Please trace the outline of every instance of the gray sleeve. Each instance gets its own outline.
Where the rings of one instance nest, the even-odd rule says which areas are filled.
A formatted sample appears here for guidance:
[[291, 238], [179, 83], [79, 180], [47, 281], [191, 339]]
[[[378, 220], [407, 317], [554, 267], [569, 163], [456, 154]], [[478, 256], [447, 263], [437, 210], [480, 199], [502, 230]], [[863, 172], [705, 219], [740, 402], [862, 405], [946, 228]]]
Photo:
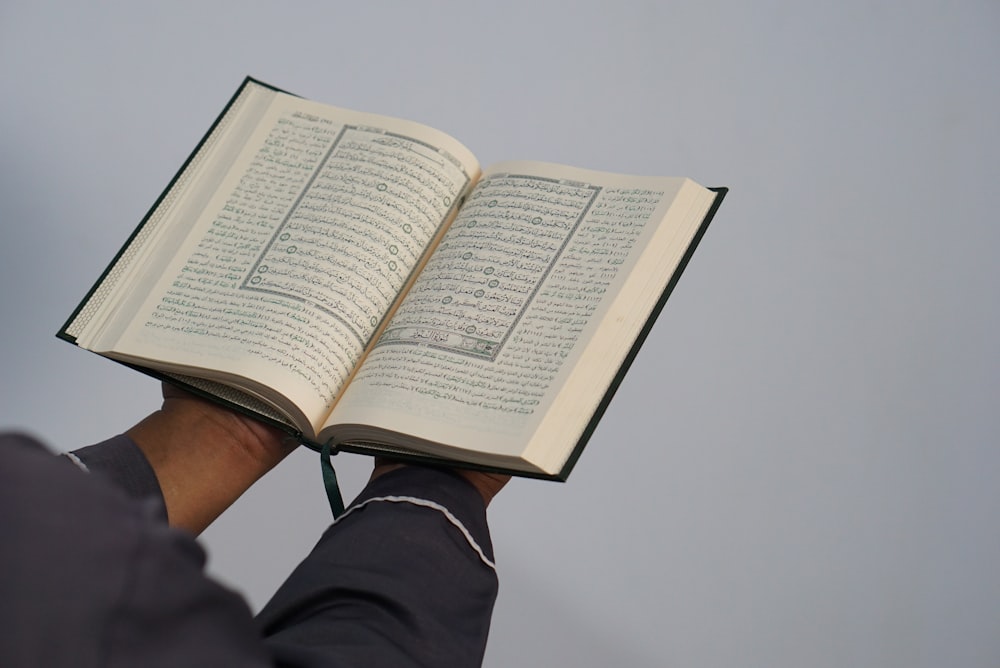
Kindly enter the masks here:
[[483, 502], [477, 491], [462, 478], [445, 471], [408, 466], [372, 482], [291, 575], [255, 622], [242, 598], [204, 575], [205, 552], [190, 535], [167, 527], [155, 479], [134, 443], [120, 438], [74, 453], [92, 474], [85, 475], [65, 457], [55, 457], [29, 437], [0, 434], [0, 522], [5, 538], [0, 554], [0, 666], [41, 665], [54, 668], [194, 666], [258, 667], [359, 666], [480, 666], [498, 587]]
[[169, 528], [158, 516], [156, 498], [138, 502], [94, 475], [84, 475], [65, 458], [54, 456], [32, 439], [17, 435], [0, 436], [0, 526], [5, 534], [0, 559], [0, 665], [90, 668], [205, 666], [263, 667], [273, 665], [256, 631], [252, 616], [242, 598], [203, 575], [205, 554], [190, 535]]
[[428, 666], [467, 668], [482, 665], [498, 585], [483, 499], [466, 480], [448, 471], [406, 466], [374, 480], [320, 540], [312, 552], [291, 575], [257, 618], [268, 646], [281, 665], [393, 667]]
[[105, 479], [134, 499], [147, 500], [154, 504], [158, 503], [161, 509], [160, 519], [166, 521], [167, 517], [160, 487], [154, 471], [145, 456], [132, 439], [123, 434], [100, 443], [69, 452], [65, 456], [87, 472]]

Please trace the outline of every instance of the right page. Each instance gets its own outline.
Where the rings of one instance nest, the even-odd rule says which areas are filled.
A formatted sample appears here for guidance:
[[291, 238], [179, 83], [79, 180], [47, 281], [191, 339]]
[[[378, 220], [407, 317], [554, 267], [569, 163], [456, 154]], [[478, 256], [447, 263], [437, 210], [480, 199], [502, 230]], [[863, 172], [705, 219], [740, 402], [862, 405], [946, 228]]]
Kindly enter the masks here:
[[564, 471], [593, 426], [591, 422], [679, 267], [714, 202], [717, 194], [684, 178], [631, 177], [539, 163], [508, 162], [486, 172], [334, 410], [329, 424], [338, 426], [324, 432], [338, 442], [375, 439], [435, 455], [554, 477]]

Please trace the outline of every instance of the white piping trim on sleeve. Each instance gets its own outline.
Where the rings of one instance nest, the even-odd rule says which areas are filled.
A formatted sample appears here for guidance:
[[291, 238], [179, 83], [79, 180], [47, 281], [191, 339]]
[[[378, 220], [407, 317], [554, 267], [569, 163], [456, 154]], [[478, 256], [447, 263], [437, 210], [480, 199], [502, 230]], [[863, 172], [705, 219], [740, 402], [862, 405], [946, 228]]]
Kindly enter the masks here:
[[62, 454], [72, 462], [78, 467], [85, 472], [90, 473], [89, 469], [83, 461], [77, 456], [71, 452], [66, 452]]
[[465, 526], [445, 507], [435, 502], [415, 497], [405, 496], [383, 496], [370, 498], [359, 504], [351, 507], [333, 522], [334, 525], [341, 521], [355, 511], [362, 508], [370, 503], [376, 502], [407, 503], [435, 510], [443, 514], [447, 520], [461, 532], [470, 546], [478, 555], [482, 562], [495, 571], [497, 566], [490, 560]]

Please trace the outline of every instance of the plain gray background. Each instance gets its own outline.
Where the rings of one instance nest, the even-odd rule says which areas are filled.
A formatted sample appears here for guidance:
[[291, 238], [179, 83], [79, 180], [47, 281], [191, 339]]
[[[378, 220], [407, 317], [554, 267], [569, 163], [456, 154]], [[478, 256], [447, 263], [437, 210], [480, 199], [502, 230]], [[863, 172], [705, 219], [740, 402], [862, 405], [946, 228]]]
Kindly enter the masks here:
[[[996, 196], [1000, 147], [1000, 6], [996, 1], [678, 2], [337, 3], [333, 2], [6, 2], [0, 6], [0, 317], [2, 321], [0, 427], [27, 429], [58, 447], [75, 447], [123, 430], [158, 405], [158, 383], [54, 339], [54, 334], [247, 74], [321, 102], [426, 122], [463, 140], [485, 163], [524, 157], [613, 171], [681, 176], [733, 188], [568, 484], [515, 480], [490, 509], [502, 586], [486, 666], [809, 666], [994, 667], [1000, 664], [1000, 309]], [[259, 607], [329, 521], [316, 455], [303, 450], [277, 469], [204, 535], [213, 571]], [[360, 491], [371, 462], [347, 455], [337, 458], [346, 496]]]

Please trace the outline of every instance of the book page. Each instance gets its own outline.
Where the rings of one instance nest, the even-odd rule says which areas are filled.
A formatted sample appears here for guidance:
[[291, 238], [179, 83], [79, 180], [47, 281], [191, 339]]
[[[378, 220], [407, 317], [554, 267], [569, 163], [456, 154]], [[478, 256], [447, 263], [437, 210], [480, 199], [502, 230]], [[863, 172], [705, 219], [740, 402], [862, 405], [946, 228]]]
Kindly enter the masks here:
[[[431, 441], [449, 443], [503, 456], [518, 456], [555, 399], [590, 338], [595, 334], [660, 222], [686, 180], [627, 177], [528, 163], [506, 163], [486, 172], [334, 411], [331, 421], [374, 424]], [[670, 277], [645, 277], [653, 300], [638, 321], [615, 335], [629, 345]], [[567, 430], [582, 429], [605, 388], [579, 394], [585, 402]], [[683, 252], [692, 230], [679, 230], [676, 247]], [[669, 246], [672, 232], [658, 241]], [[617, 365], [598, 375], [614, 375]], [[620, 365], [624, 353], [610, 363]]]
[[341, 110], [278, 93], [219, 188], [195, 221], [175, 257], [160, 274], [139, 278], [150, 286], [118, 309], [122, 315], [84, 346], [115, 357], [181, 373], [197, 369], [212, 370], [198, 375], [216, 379], [229, 377], [248, 391], [265, 396], [270, 388], [293, 401], [315, 427], [323, 420], [377, 329], [478, 169], [469, 151], [444, 135], [410, 122]]

